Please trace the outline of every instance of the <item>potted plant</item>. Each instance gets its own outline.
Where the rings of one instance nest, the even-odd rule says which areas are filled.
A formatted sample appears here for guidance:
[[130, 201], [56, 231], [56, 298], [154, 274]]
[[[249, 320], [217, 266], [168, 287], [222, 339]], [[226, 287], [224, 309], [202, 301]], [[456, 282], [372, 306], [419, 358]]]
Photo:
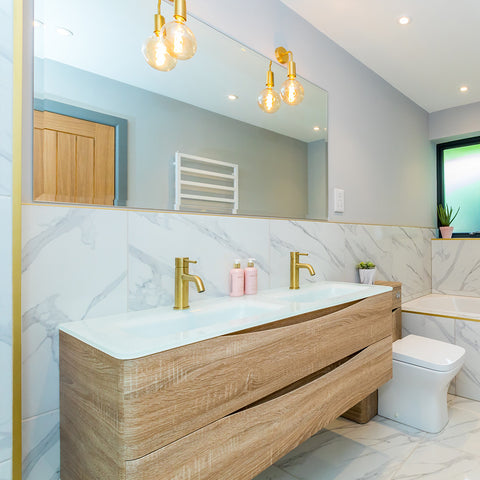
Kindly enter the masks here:
[[439, 221], [442, 226], [440, 228], [441, 235], [443, 239], [452, 238], [453, 228], [451, 224], [458, 214], [460, 208], [459, 206], [455, 214], [453, 214], [453, 208], [448, 206], [446, 203], [444, 207], [442, 204], [438, 204], [437, 210]]
[[376, 269], [375, 264], [370, 261], [365, 262], [360, 262], [357, 266], [359, 273], [360, 283], [364, 284], [368, 284], [373, 285]]

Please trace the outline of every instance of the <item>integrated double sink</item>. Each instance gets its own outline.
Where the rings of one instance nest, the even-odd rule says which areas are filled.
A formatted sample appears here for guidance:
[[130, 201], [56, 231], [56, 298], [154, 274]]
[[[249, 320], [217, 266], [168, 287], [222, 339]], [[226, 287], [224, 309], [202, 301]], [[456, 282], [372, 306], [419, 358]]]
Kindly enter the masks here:
[[109, 355], [119, 359], [129, 359], [136, 358], [261, 325], [297, 315], [358, 300], [389, 291], [392, 287], [339, 282], [316, 282], [295, 291], [287, 288], [266, 290], [254, 296], [246, 296], [238, 298], [224, 297], [192, 302], [191, 309], [178, 311], [168, 307], [159, 308], [138, 312], [132, 312], [60, 325], [60, 329]]

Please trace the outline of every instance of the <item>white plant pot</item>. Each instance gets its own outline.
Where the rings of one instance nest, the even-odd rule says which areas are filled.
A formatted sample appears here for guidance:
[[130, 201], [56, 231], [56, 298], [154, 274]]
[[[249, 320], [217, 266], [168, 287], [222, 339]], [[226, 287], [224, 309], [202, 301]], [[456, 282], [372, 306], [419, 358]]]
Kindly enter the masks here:
[[376, 271], [376, 267], [371, 269], [359, 269], [359, 271], [360, 283], [372, 285], [374, 283], [374, 279]]

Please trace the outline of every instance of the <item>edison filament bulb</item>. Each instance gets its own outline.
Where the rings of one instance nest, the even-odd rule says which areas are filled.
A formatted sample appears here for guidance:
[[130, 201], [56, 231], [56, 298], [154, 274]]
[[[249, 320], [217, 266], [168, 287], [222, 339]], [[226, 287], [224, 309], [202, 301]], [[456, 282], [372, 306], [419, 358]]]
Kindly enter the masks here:
[[169, 53], [161, 35], [156, 32], [154, 34], [146, 39], [142, 47], [142, 52], [147, 63], [152, 67], [158, 70], [166, 72], [171, 71], [176, 65], [177, 61]]
[[179, 60], [187, 60], [191, 58], [195, 55], [197, 48], [197, 43], [194, 35], [190, 28], [185, 25], [183, 19], [176, 19], [166, 24], [162, 29], [161, 34], [168, 51], [171, 56]]
[[257, 101], [259, 106], [264, 112], [269, 113], [275, 113], [280, 108], [281, 104], [281, 100], [280, 96], [272, 87], [268, 86], [259, 94]]
[[301, 103], [304, 97], [304, 89], [301, 83], [295, 78], [288, 78], [283, 84], [281, 88], [281, 92], [282, 98], [287, 105], [297, 105]]

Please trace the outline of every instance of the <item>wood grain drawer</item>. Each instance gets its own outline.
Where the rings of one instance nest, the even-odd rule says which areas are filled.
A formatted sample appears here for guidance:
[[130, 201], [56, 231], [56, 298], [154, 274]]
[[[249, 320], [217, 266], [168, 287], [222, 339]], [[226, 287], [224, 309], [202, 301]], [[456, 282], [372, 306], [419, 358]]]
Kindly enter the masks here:
[[389, 336], [365, 349], [332, 371], [286, 394], [223, 418], [153, 453], [137, 460], [126, 462], [126, 479], [131, 480], [150, 480], [157, 477], [160, 470], [162, 480], [226, 480], [249, 480], [336, 418], [344, 411], [372, 392], [391, 378], [392, 361], [391, 352], [391, 337]]
[[402, 283], [400, 282], [378, 281], [375, 282], [376, 285], [380, 285], [391, 286], [393, 290], [392, 291], [392, 310], [396, 309], [401, 307], [402, 297], [401, 292]]

